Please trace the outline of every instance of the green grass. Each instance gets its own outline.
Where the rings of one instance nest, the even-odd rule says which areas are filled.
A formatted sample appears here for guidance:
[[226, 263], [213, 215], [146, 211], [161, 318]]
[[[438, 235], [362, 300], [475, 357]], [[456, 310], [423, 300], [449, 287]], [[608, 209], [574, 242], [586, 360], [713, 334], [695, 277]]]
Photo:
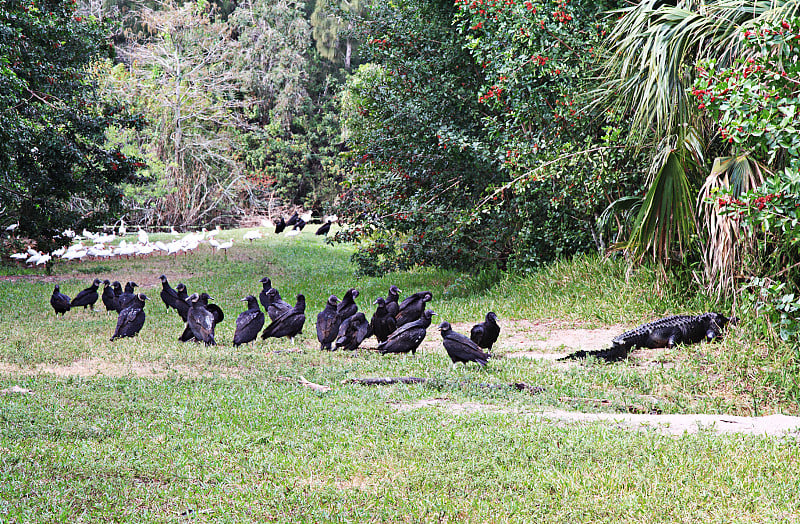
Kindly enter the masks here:
[[[709, 431], [672, 438], [655, 431], [622, 430], [611, 424], [554, 422], [539, 415], [545, 409], [623, 412], [632, 405], [646, 411], [739, 414], [797, 413], [796, 376], [779, 367], [786, 362], [742, 327], [723, 342], [664, 351], [657, 362], [561, 365], [547, 361], [507, 358], [492, 360], [488, 366], [451, 369], [441, 344], [430, 345], [413, 357], [319, 351], [312, 324], [328, 296], [356, 286], [361, 292], [357, 302], [365, 310], [394, 283], [406, 294], [426, 288], [434, 292], [435, 320], [471, 324], [492, 308], [507, 323], [514, 319], [557, 320], [572, 326], [634, 325], [660, 315], [708, 309], [708, 302], [660, 286], [650, 270], [626, 275], [624, 264], [587, 257], [552, 265], [525, 279], [503, 278], [488, 288], [484, 278], [425, 268], [378, 278], [356, 277], [348, 246], [329, 245], [309, 232], [296, 239], [270, 237], [248, 244], [237, 230], [218, 235], [237, 240], [227, 258], [204, 247], [191, 256], [57, 265], [51, 280], [0, 281], [0, 389], [16, 385], [33, 393], [0, 395], [0, 522], [534, 522], [786, 522], [800, 517], [798, 446], [796, 439], [717, 435]], [[140, 337], [109, 342], [116, 318], [103, 312], [73, 311], [56, 320], [48, 303], [54, 280], [71, 297], [95, 277], [137, 281], [151, 299]], [[270, 340], [235, 348], [230, 345], [242, 297], [260, 291], [259, 279], [267, 274], [289, 302], [301, 291], [308, 298], [307, 325], [295, 351], [287, 340]], [[183, 326], [174, 312], [166, 313], [158, 295], [161, 272], [193, 291], [208, 291], [227, 314], [217, 331], [218, 348], [176, 342]], [[348, 382], [354, 377], [402, 375], [428, 377], [427, 384], [367, 387]], [[543, 387], [536, 395], [505, 387], [515, 381]], [[300, 376], [332, 389], [320, 394], [298, 384]], [[82, 376], [85, 369], [100, 370], [97, 376]], [[500, 354], [528, 348], [502, 347]], [[601, 405], [581, 399], [607, 398]], [[438, 332], [431, 327], [428, 338], [438, 340]]]

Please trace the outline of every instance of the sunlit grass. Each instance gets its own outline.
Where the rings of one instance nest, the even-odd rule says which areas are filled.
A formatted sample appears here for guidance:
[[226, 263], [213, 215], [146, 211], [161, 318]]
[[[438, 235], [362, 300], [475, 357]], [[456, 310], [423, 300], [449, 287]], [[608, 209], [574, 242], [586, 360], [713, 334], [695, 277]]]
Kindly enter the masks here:
[[[356, 302], [365, 310], [394, 283], [406, 294], [428, 288], [434, 295], [435, 322], [446, 320], [469, 326], [493, 309], [501, 319], [557, 320], [577, 326], [632, 325], [666, 314], [700, 311], [708, 307], [702, 297], [686, 301], [644, 269], [627, 275], [623, 262], [586, 257], [551, 265], [525, 279], [501, 276], [488, 290], [482, 277], [426, 268], [374, 278], [358, 277], [349, 260], [351, 246], [329, 245], [309, 231], [296, 238], [269, 236], [249, 244], [240, 230], [220, 232], [218, 239], [236, 241], [227, 255], [203, 245], [194, 255], [56, 265], [52, 278], [0, 281], [0, 389], [18, 385], [32, 393], [0, 395], [0, 522], [296, 522], [405, 521], [496, 522], [779, 522], [796, 520], [800, 514], [797, 440], [746, 436], [721, 436], [708, 432], [671, 438], [656, 431], [621, 430], [610, 424], [556, 423], [539, 415], [546, 410], [741, 413], [796, 412], [790, 374], [782, 390], [769, 360], [743, 341], [754, 335], [746, 331], [721, 343], [669, 350], [650, 366], [632, 361], [608, 366], [594, 361], [571, 365], [517, 358], [494, 359], [484, 370], [475, 365], [451, 369], [434, 326], [427, 333], [432, 343], [414, 356], [319, 351], [313, 324], [327, 297], [355, 286], [362, 292]], [[137, 281], [149, 298], [145, 327], [137, 338], [109, 341], [116, 319], [99, 304], [95, 312], [78, 310], [56, 319], [48, 302], [55, 281], [72, 297], [95, 277]], [[244, 308], [241, 297], [259, 292], [261, 278], [268, 275], [287, 301], [302, 292], [308, 300], [306, 328], [296, 344], [272, 339], [232, 348], [234, 319]], [[159, 296], [161, 273], [195, 291], [208, 291], [227, 316], [217, 328], [217, 348], [176, 341], [183, 327], [174, 311], [166, 312]], [[428, 378], [426, 384], [364, 387], [349, 380], [368, 376], [414, 376]], [[300, 377], [332, 389], [319, 394], [299, 384]], [[507, 386], [519, 382], [542, 388], [536, 395]]]

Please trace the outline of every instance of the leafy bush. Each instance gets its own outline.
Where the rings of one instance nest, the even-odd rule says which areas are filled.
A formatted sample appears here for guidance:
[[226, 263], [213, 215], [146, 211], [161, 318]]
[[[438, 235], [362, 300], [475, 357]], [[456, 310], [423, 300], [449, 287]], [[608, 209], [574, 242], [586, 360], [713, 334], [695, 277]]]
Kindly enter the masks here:
[[370, 241], [370, 236], [392, 234], [403, 238], [397, 254], [400, 266], [419, 263], [478, 270], [490, 267], [511, 268], [524, 271], [554, 258], [607, 247], [624, 223], [613, 221], [598, 222], [603, 210], [620, 197], [638, 192], [643, 176], [641, 157], [622, 148], [624, 123], [614, 114], [595, 115], [583, 96], [592, 86], [591, 73], [604, 32], [598, 21], [606, 3], [462, 1], [454, 3], [408, 0], [374, 8], [360, 27], [365, 55], [372, 65], [362, 67], [350, 81], [344, 105], [355, 170], [342, 214], [358, 223], [345, 238]]
[[735, 221], [747, 237], [756, 241], [746, 260], [740, 261], [744, 274], [750, 277], [741, 290], [751, 309], [771, 320], [770, 330], [775, 330], [782, 340], [796, 339], [800, 331], [797, 296], [800, 288], [800, 139], [797, 132], [800, 120], [800, 18], [773, 24], [763, 23], [743, 32], [743, 53], [732, 65], [723, 67], [713, 60], [701, 62], [697, 65], [698, 76], [692, 91], [699, 105], [718, 125], [719, 137], [742, 155], [748, 155], [764, 166], [773, 168], [761, 185], [747, 192], [734, 185], [714, 195], [714, 202], [721, 214]]
[[100, 226], [119, 214], [122, 208], [121, 183], [141, 183], [138, 172], [144, 165], [139, 159], [105, 143], [105, 132], [111, 125], [123, 128], [141, 127], [144, 122], [123, 106], [99, 97], [95, 85], [94, 64], [113, 51], [105, 39], [106, 27], [76, 14], [74, 0], [23, 1], [15, 0], [0, 0], [0, 98], [0, 163], [3, 182], [0, 186], [0, 214], [19, 220], [17, 234], [35, 241], [40, 250], [51, 251], [71, 241], [61, 233], [68, 228], [79, 231]]

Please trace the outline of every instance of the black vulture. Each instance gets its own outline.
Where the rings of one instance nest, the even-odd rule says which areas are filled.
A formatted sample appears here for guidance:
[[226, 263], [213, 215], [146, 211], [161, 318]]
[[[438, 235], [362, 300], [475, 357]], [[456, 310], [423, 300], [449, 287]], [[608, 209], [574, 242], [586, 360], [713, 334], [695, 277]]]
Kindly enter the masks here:
[[268, 277], [264, 277], [258, 281], [262, 283], [262, 289], [259, 295], [259, 300], [266, 311], [269, 306], [267, 295], [268, 291], [272, 288], [271, 279]]
[[316, 230], [315, 235], [327, 235], [330, 230], [332, 223], [330, 219], [323, 224]]
[[350, 288], [345, 293], [342, 300], [337, 307], [338, 321], [340, 325], [345, 320], [356, 313], [358, 311], [358, 307], [354, 300], [359, 294], [358, 290], [354, 288]]
[[296, 210], [291, 216], [285, 223], [287, 227], [289, 226], [293, 226], [298, 222], [299, 218], [298, 212]]
[[280, 217], [280, 218], [276, 224], [275, 231], [276, 234], [281, 234], [279, 233], [283, 232], [286, 227], [286, 223], [283, 217]]
[[467, 363], [471, 361], [479, 364], [484, 367], [491, 355], [482, 351], [475, 342], [463, 335], [453, 331], [449, 322], [443, 322], [439, 326], [443, 340], [444, 347], [454, 366], [459, 362]]
[[290, 337], [292, 345], [294, 342], [294, 337], [301, 333], [305, 320], [305, 309], [306, 305], [304, 295], [298, 294], [295, 306], [285, 311], [263, 330], [262, 339], [266, 339], [272, 337], [276, 338], [285, 337]]
[[216, 304], [210, 304], [207, 302], [210, 298], [207, 293], [201, 294], [201, 298], [206, 297], [204, 305], [212, 314], [214, 318], [214, 324], [216, 325], [224, 320], [224, 313], [220, 306]]
[[266, 304], [265, 308], [271, 321], [274, 321], [286, 311], [292, 309], [292, 306], [282, 299], [279, 292], [276, 288], [270, 288], [266, 295]]
[[342, 322], [339, 328], [335, 346], [336, 350], [341, 349], [355, 351], [365, 339], [371, 335], [371, 327], [369, 322], [363, 312], [358, 312]]
[[395, 285], [391, 285], [386, 299], [385, 299], [387, 311], [390, 316], [396, 317], [399, 311], [399, 298], [400, 292], [399, 288]]
[[399, 311], [396, 317], [396, 321], [397, 327], [416, 320], [420, 318], [426, 306], [426, 303], [432, 300], [432, 293], [428, 291], [414, 293], [408, 297], [399, 304]]
[[491, 311], [486, 314], [485, 321], [477, 324], [471, 329], [470, 335], [470, 339], [480, 347], [491, 351], [493, 345], [497, 340], [501, 329], [497, 323], [497, 315]]
[[70, 298], [66, 295], [60, 292], [60, 288], [59, 285], [55, 285], [53, 292], [50, 298], [50, 303], [53, 308], [57, 317], [60, 312], [63, 316], [68, 310], [69, 312], [71, 306], [70, 302]]
[[392, 353], [406, 353], [410, 352], [414, 354], [426, 335], [426, 329], [430, 326], [432, 317], [435, 313], [431, 310], [426, 310], [418, 320], [409, 323], [399, 328], [391, 334], [387, 340], [379, 344], [377, 348], [381, 354]]
[[302, 218], [298, 218], [297, 222], [294, 225], [292, 229], [298, 231], [302, 231], [305, 226], [306, 226], [306, 222]]
[[179, 282], [175, 289], [179, 298], [185, 302], [188, 298], [189, 294], [187, 288], [185, 284], [181, 282]]
[[265, 322], [265, 316], [259, 306], [258, 301], [253, 295], [249, 295], [241, 300], [247, 302], [248, 309], [244, 312], [240, 313], [236, 320], [236, 328], [233, 341], [234, 346], [248, 343], [256, 339], [257, 335], [263, 327]]
[[134, 282], [130, 281], [126, 283], [123, 293], [120, 295], [118, 300], [119, 302], [120, 311], [126, 308], [131, 300], [133, 300], [134, 294], [134, 289], [139, 286]]
[[142, 327], [145, 321], [145, 317], [144, 306], [147, 299], [146, 295], [140, 293], [133, 295], [128, 306], [120, 311], [115, 331], [110, 340], [125, 337], [132, 337], [138, 334]]
[[389, 314], [386, 307], [386, 303], [383, 297], [378, 297], [374, 303], [378, 306], [371, 320], [371, 324], [372, 330], [376, 338], [380, 342], [384, 342], [396, 328], [396, 321], [394, 317]]
[[71, 309], [81, 306], [85, 309], [88, 305], [93, 312], [94, 305], [99, 298], [98, 289], [101, 282], [99, 279], [95, 278], [89, 287], [79, 292], [72, 300], [70, 304]]
[[118, 297], [117, 297], [109, 280], [103, 280], [104, 287], [101, 295], [101, 299], [107, 311], [111, 311], [120, 312]]
[[331, 350], [332, 343], [336, 339], [338, 332], [337, 307], [339, 300], [336, 295], [331, 295], [327, 301], [325, 308], [317, 315], [316, 329], [318, 339], [321, 345], [321, 350]]
[[204, 342], [207, 345], [217, 345], [214, 338], [215, 316], [208, 308], [208, 301], [212, 298], [206, 293], [199, 294], [195, 293], [188, 298], [188, 302], [191, 304], [187, 314], [186, 328], [179, 339], [181, 341], [186, 341], [194, 339]]
[[111, 285], [115, 295], [118, 300], [121, 295], [122, 295], [123, 291], [122, 287], [119, 281], [113, 281]]
[[186, 287], [184, 283], [179, 282], [175, 289], [177, 294], [178, 300], [175, 304], [175, 308], [183, 321], [186, 322], [189, 309], [191, 305], [188, 301], [188, 292]]
[[176, 290], [172, 288], [167, 279], [166, 275], [163, 274], [159, 277], [162, 283], [162, 288], [160, 295], [165, 305], [167, 310], [171, 307], [177, 311], [179, 311], [179, 307], [178, 302], [181, 301]]

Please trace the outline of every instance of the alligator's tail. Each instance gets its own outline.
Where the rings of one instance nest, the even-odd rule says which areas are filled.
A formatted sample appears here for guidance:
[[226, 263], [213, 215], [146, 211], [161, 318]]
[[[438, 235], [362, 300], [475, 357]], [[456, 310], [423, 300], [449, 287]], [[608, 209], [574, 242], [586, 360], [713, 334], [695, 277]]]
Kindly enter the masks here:
[[599, 359], [605, 360], [607, 362], [615, 362], [623, 360], [627, 357], [629, 350], [622, 346], [615, 346], [607, 349], [588, 351], [584, 350], [580, 350], [558, 359], [556, 360], [561, 361], [576, 360], [593, 356]]

